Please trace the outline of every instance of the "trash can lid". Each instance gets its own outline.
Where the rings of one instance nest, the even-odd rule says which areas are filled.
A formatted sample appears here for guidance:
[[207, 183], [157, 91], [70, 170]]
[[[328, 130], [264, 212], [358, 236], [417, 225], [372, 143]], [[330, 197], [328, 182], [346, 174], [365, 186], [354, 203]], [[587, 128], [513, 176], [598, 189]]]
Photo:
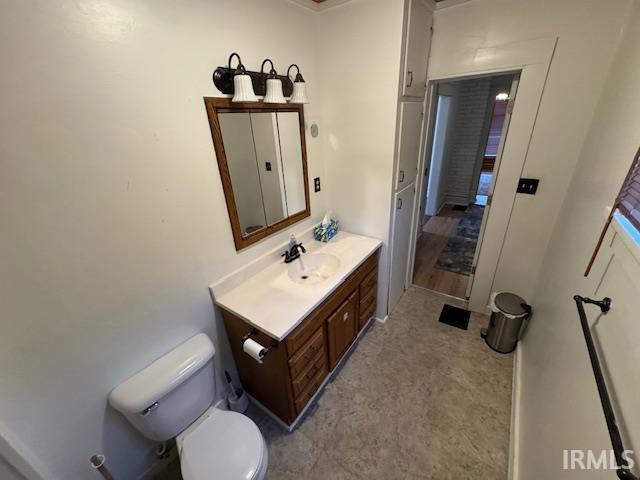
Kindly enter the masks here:
[[501, 292], [495, 296], [494, 302], [496, 307], [501, 311], [507, 314], [514, 315], [523, 315], [527, 313], [527, 309], [523, 308], [522, 304], [526, 304], [526, 301], [519, 296], [513, 293], [507, 292]]

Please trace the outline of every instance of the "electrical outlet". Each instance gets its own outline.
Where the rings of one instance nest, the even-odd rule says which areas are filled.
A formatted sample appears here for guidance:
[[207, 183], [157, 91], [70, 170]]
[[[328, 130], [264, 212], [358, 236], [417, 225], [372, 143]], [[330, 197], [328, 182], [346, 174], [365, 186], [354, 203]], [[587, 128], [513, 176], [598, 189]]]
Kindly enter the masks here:
[[320, 177], [316, 177], [315, 179], [314, 177], [314, 190], [315, 192], [319, 192], [321, 189], [320, 181]]
[[271, 162], [265, 162], [266, 170], [267, 171], [272, 171], [272, 166]]

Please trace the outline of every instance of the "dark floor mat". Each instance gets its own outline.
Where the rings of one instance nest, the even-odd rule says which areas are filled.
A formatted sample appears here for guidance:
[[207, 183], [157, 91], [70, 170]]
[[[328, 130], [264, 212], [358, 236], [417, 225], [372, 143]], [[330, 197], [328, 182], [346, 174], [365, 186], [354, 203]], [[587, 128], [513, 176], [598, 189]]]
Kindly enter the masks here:
[[469, 322], [470, 316], [470, 311], [457, 307], [448, 304], [444, 304], [443, 308], [439, 318], [439, 322], [458, 328], [465, 330], [467, 330]]
[[468, 206], [462, 205], [454, 205], [452, 208], [452, 210], [459, 211], [466, 211], [467, 207]]

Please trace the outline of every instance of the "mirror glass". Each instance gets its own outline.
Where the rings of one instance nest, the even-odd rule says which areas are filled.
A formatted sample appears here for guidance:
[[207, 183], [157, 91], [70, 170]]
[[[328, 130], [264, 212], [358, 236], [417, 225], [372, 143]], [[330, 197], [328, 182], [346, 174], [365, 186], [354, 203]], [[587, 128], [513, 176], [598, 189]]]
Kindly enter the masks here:
[[300, 118], [298, 112], [273, 112], [226, 112], [218, 114], [218, 118], [242, 236], [244, 237], [274, 224], [306, 209], [305, 184], [300, 129]]

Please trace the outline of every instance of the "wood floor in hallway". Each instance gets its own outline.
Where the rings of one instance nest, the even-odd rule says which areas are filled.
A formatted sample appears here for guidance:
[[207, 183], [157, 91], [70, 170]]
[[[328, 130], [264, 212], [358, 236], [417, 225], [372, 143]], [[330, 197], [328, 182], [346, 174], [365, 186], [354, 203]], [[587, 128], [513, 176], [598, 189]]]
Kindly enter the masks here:
[[438, 215], [430, 218], [423, 228], [423, 233], [417, 242], [416, 249], [413, 284], [441, 293], [464, 299], [469, 279], [468, 276], [436, 268], [436, 263], [446, 246], [450, 238], [455, 234], [459, 221], [464, 215], [464, 211], [454, 210], [451, 205], [446, 205]]

